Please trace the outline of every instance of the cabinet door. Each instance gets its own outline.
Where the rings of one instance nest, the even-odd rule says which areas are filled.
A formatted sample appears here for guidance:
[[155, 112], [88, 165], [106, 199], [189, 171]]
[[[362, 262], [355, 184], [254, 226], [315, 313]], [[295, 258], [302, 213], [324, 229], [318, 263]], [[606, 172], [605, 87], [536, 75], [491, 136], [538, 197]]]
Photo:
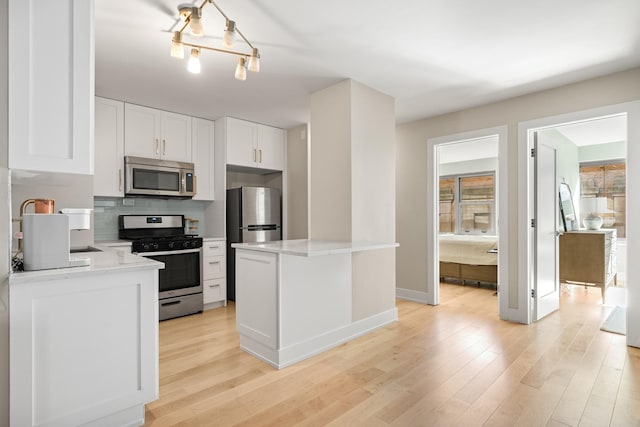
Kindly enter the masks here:
[[191, 117], [179, 114], [169, 112], [161, 111], [161, 129], [160, 152], [160, 157], [164, 159], [177, 161], [192, 162]]
[[[93, 44], [94, 2], [85, 0], [58, 0], [42, 1], [8, 0], [8, 30], [2, 30], [10, 34], [8, 50], [3, 50], [3, 55], [8, 55], [8, 64], [4, 65], [8, 72], [8, 124], [8, 167], [14, 169], [85, 174], [93, 174], [94, 124], [94, 48]], [[3, 14], [7, 10], [7, 6], [3, 6]]]
[[261, 125], [258, 126], [258, 167], [266, 169], [281, 171], [284, 169], [284, 157], [285, 135], [284, 130], [277, 128]]
[[196, 185], [196, 195], [192, 198], [195, 200], [214, 200], [214, 122], [197, 118], [192, 118], [192, 146], [193, 162], [195, 167]]
[[161, 118], [159, 110], [131, 104], [125, 104], [125, 155], [152, 158], [159, 158], [161, 153], [160, 134], [160, 122]]
[[203, 262], [203, 279], [206, 280], [218, 278], [224, 278], [226, 274], [226, 267], [225, 256], [213, 256], [209, 257], [204, 257]]
[[278, 349], [277, 324], [277, 254], [240, 250], [236, 250], [236, 316], [237, 329], [241, 334], [248, 337], [273, 349]]
[[232, 118], [226, 118], [227, 157], [227, 164], [241, 166], [256, 167], [257, 163], [257, 124]]
[[117, 270], [81, 277], [71, 274], [63, 277], [11, 286], [10, 314], [10, 371], [11, 379], [10, 426], [135, 425], [120, 412], [141, 406], [158, 398], [158, 297], [158, 270]]
[[226, 301], [226, 282], [224, 278], [219, 279], [205, 280], [203, 283], [203, 303], [207, 304], [220, 301]]
[[95, 97], [95, 153], [94, 196], [117, 197], [123, 197], [124, 149], [124, 102]]

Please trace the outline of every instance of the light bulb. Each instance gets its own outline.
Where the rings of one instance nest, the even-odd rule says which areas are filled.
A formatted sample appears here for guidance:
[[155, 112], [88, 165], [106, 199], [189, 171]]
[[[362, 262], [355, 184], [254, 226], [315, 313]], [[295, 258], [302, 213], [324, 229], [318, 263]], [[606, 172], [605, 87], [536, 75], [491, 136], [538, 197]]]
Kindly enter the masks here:
[[228, 48], [232, 47], [234, 41], [235, 33], [235, 22], [227, 19], [226, 24], [225, 31], [223, 37], [223, 45]]
[[252, 54], [249, 58], [248, 65], [248, 69], [253, 72], [259, 72], [260, 70], [260, 57], [259, 52], [257, 48], [253, 48], [252, 50]]
[[177, 31], [176, 31], [172, 40], [171, 51], [171, 56], [175, 58], [178, 58], [183, 59], [184, 57], [184, 46], [181, 39], [181, 33]]
[[197, 74], [201, 72], [201, 66], [199, 58], [199, 51], [196, 47], [191, 50], [191, 55], [189, 60], [188, 63], [188, 67], [187, 67], [189, 72]]
[[244, 57], [240, 57], [242, 58], [239, 58], [238, 64], [235, 71], [235, 78], [238, 80], [242, 80], [242, 81], [246, 80], [246, 74], [245, 63], [246, 61]]
[[201, 19], [201, 15], [199, 7], [194, 7], [191, 15], [189, 21], [191, 35], [199, 37], [203, 36], [203, 29]]

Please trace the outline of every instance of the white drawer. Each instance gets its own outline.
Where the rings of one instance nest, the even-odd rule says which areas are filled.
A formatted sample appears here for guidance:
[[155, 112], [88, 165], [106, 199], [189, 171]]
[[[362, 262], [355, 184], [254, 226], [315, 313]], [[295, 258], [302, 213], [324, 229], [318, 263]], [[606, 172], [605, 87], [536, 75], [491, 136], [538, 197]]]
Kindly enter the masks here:
[[225, 241], [221, 240], [222, 241], [207, 241], [203, 242], [203, 257], [216, 256], [224, 256], [226, 251]]
[[226, 281], [223, 277], [222, 279], [218, 279], [206, 280], [203, 283], [203, 303], [206, 304], [214, 302], [226, 300]]
[[221, 278], [225, 277], [226, 273], [226, 264], [224, 256], [210, 256], [203, 258], [203, 280], [207, 280], [217, 278]]

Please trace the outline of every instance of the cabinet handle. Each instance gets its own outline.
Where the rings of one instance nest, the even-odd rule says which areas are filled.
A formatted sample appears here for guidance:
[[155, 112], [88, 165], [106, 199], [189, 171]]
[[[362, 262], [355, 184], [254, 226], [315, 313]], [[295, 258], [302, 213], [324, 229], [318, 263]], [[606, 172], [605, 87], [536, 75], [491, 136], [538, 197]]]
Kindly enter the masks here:
[[118, 187], [119, 191], [122, 191], [122, 168], [118, 169]]
[[164, 139], [161, 141], [163, 142], [163, 146], [162, 155], [164, 156], [166, 153], [166, 140]]
[[262, 163], [262, 151], [263, 150], [259, 149], [259, 163]]
[[159, 153], [159, 140], [157, 137], [155, 140], [155, 148], [154, 150], [156, 155], [160, 154]]
[[218, 264], [221, 262], [217, 261], [210, 261], [209, 264], [212, 265]]
[[221, 286], [218, 284], [214, 284], [216, 285], [209, 285], [210, 288], [215, 288]]
[[217, 249], [221, 246], [217, 245], [215, 246], [209, 246], [210, 249]]
[[253, 149], [253, 162], [254, 162], [258, 161], [256, 159], [257, 156], [256, 153], [256, 149]]

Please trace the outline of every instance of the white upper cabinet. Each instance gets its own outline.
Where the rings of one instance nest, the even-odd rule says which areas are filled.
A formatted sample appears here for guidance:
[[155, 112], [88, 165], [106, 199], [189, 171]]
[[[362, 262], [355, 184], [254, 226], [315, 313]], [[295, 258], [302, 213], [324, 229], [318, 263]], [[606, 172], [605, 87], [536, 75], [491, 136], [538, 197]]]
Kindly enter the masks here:
[[195, 168], [196, 184], [196, 195], [192, 198], [195, 200], [214, 200], [214, 126], [214, 122], [197, 118], [192, 118], [192, 140], [193, 160]]
[[9, 168], [17, 169], [67, 173], [94, 174], [93, 136], [94, 124], [94, 0], [9, 0], [8, 5], [9, 18], [8, 23], [9, 44], [8, 48], [9, 128]]
[[232, 118], [224, 118], [220, 120], [226, 127], [227, 164], [229, 165], [269, 170], [280, 171], [284, 169], [285, 130]]
[[232, 118], [226, 118], [226, 126], [227, 164], [251, 167], [255, 167], [257, 162], [257, 124]]
[[131, 104], [125, 104], [125, 155], [188, 162], [192, 162], [191, 129], [191, 117], [183, 115]]
[[94, 196], [115, 197], [124, 197], [124, 102], [95, 97], [95, 155]]
[[285, 131], [281, 129], [262, 125], [258, 125], [258, 153], [259, 167], [269, 169], [282, 171], [284, 168], [284, 159]]

